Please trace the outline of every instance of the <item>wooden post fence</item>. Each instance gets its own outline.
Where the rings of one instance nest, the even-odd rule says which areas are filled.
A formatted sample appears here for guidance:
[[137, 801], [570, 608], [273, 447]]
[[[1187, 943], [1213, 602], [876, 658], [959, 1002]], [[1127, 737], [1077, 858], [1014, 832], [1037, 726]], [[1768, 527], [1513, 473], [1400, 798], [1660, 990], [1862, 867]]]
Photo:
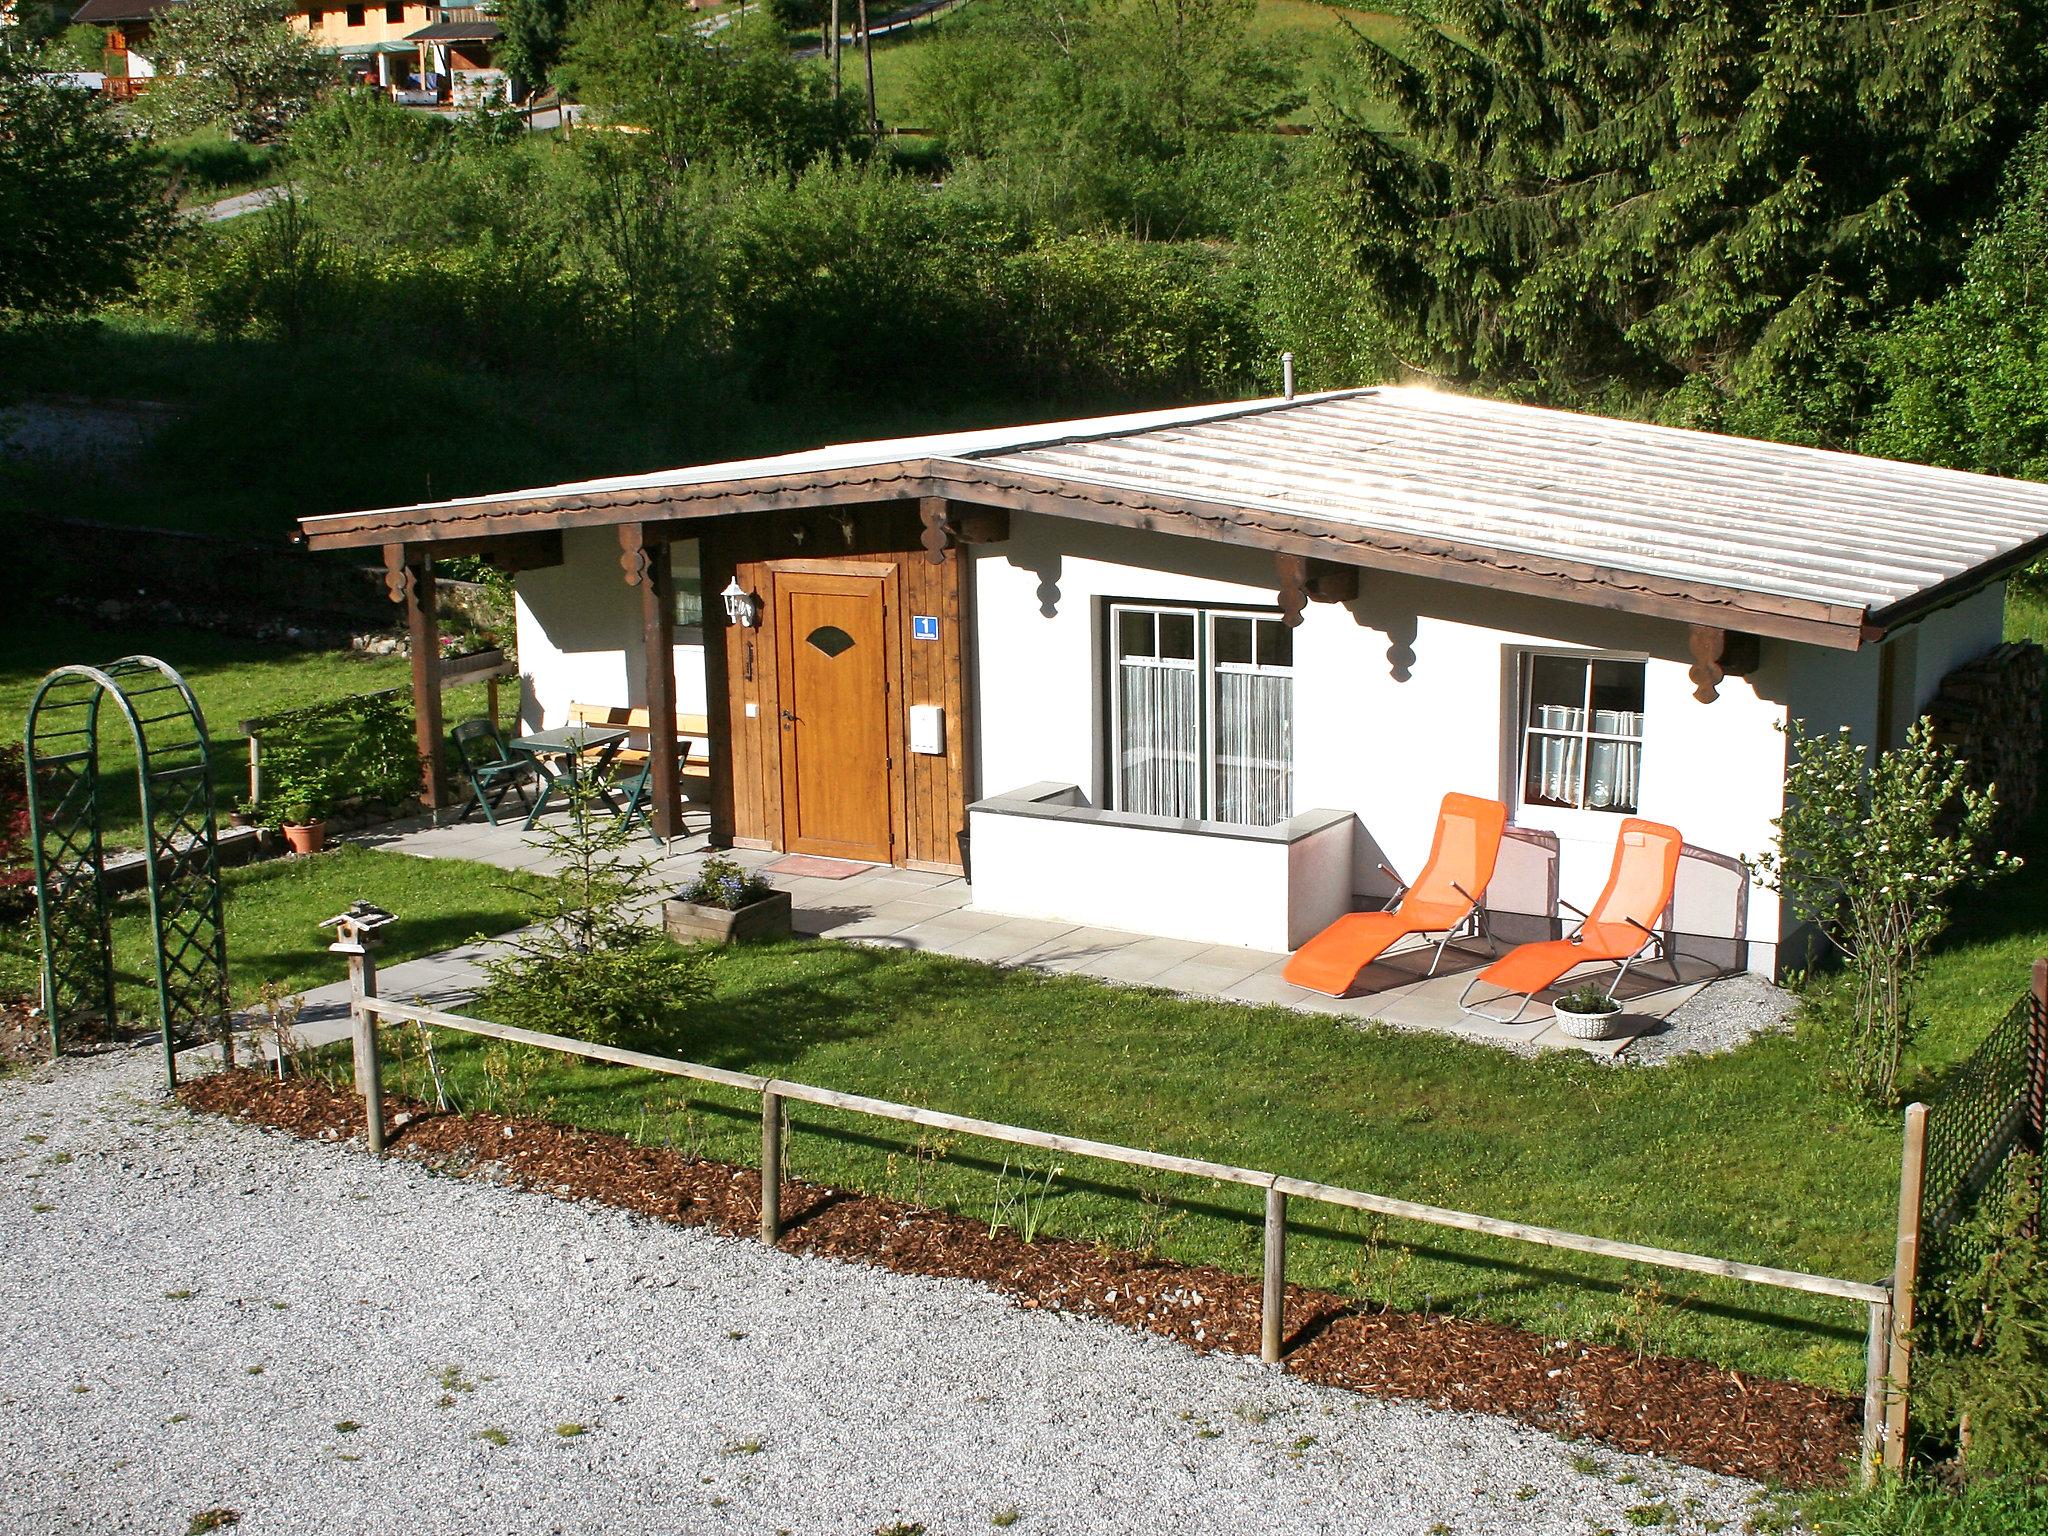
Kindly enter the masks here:
[[[1040, 1150], [1259, 1189], [1263, 1193], [1265, 1218], [1260, 1358], [1275, 1363], [1283, 1357], [1286, 1209], [1288, 1196], [1532, 1245], [1857, 1303], [1868, 1309], [1863, 1461], [1865, 1481], [1873, 1478], [1884, 1439], [1890, 1352], [1895, 1340], [1892, 1287], [1623, 1242], [1444, 1208], [1267, 1172], [1022, 1127], [533, 1031], [376, 996], [373, 970], [352, 1005], [363, 1017], [388, 1019], [496, 1039], [760, 1095], [762, 1103], [761, 1239], [774, 1244], [781, 1236], [780, 1203], [785, 1106], [798, 1102]], [[367, 1101], [377, 1090], [373, 1036], [367, 1058], [358, 1032], [357, 1084]], [[373, 1152], [382, 1146], [380, 1125]]]

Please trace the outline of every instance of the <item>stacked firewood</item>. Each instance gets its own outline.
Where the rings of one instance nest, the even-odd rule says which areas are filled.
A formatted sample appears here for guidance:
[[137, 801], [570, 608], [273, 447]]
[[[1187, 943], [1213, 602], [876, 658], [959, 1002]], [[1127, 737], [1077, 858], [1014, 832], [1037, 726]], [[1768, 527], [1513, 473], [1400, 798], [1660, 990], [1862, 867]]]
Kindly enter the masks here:
[[2048, 656], [2038, 644], [2029, 641], [2004, 643], [1949, 674], [1926, 712], [1934, 726], [1937, 741], [1954, 749], [1969, 765], [1974, 786], [1995, 785], [1999, 805], [1993, 831], [1998, 847], [2010, 849], [2035, 809], [2041, 765], [2044, 685], [2048, 685]]

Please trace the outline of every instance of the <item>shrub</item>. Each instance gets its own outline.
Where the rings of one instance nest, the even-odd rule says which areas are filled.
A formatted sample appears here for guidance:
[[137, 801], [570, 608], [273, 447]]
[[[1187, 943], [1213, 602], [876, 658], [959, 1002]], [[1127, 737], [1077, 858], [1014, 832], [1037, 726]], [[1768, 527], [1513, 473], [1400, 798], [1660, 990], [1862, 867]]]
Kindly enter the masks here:
[[0, 747], [0, 924], [24, 917], [34, 906], [33, 854], [29, 843], [30, 827], [23, 748], [10, 744]]
[[1992, 786], [1979, 791], [1968, 786], [1966, 765], [1933, 739], [1932, 723], [1923, 717], [1914, 723], [1902, 748], [1877, 752], [1874, 766], [1866, 766], [1866, 751], [1844, 730], [1832, 736], [1811, 737], [1801, 721], [1792, 722], [1785, 811], [1776, 821], [1777, 847], [1754, 862], [1759, 880], [1783, 896], [1796, 919], [1811, 923], [1845, 959], [1857, 982], [1845, 1077], [1857, 1093], [1878, 1106], [1893, 1105], [1903, 1049], [1912, 1027], [1912, 993], [1921, 953], [1946, 926], [1955, 891], [2019, 864], [2003, 851], [1980, 855], [1997, 805]]
[[1960, 1459], [1969, 1470], [2048, 1478], [2048, 1248], [2038, 1232], [2041, 1203], [2038, 1159], [2022, 1157], [2007, 1181], [2007, 1195], [1974, 1218], [1958, 1247], [1985, 1256], [1971, 1268], [1928, 1287], [1932, 1313], [1925, 1327], [1917, 1394], [1930, 1421], [1957, 1437]]
[[410, 705], [394, 694], [355, 695], [269, 717], [261, 732], [261, 760], [264, 766], [265, 808], [283, 814], [310, 808], [316, 817], [342, 801], [397, 807], [418, 791], [421, 775]]

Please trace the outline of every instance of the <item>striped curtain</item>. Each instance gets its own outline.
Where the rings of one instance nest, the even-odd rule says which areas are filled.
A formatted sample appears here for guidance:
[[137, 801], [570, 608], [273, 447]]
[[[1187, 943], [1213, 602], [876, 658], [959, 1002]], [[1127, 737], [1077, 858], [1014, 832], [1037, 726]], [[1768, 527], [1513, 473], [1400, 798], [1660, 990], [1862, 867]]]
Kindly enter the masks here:
[[1164, 666], [1126, 659], [1119, 664], [1119, 704], [1122, 739], [1119, 744], [1119, 806], [1130, 812], [1184, 818], [1200, 816], [1201, 752], [1198, 673], [1191, 667]]
[[1284, 674], [1219, 671], [1216, 677], [1214, 820], [1243, 825], [1268, 826], [1292, 816], [1291, 677]]

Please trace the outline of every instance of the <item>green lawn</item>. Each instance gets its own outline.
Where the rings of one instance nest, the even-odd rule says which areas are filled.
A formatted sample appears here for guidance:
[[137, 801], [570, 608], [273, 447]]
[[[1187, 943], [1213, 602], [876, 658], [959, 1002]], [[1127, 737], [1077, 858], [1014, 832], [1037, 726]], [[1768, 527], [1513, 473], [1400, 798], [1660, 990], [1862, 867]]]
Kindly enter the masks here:
[[[345, 967], [325, 948], [332, 937], [317, 926], [358, 899], [373, 900], [405, 915], [379, 952], [386, 965], [447, 949], [483, 934], [503, 933], [527, 921], [529, 880], [492, 866], [460, 860], [429, 860], [341, 846], [313, 856], [277, 860], [229, 870], [224, 875], [224, 909], [232, 999], [239, 1007], [253, 1003], [265, 981], [299, 992], [345, 978]], [[114, 924], [117, 1007], [123, 1018], [154, 1022], [154, 977], [146, 899], [137, 893], [118, 902]], [[0, 993], [34, 992], [33, 928], [17, 931], [0, 949]]]
[[[44, 614], [36, 625], [9, 626], [0, 636], [0, 714], [8, 739], [19, 740], [35, 688], [50, 669], [68, 663], [100, 664], [127, 654], [150, 654], [168, 662], [185, 676], [199, 702], [213, 746], [217, 804], [224, 810], [246, 794], [248, 745], [236, 729], [241, 721], [357, 693], [409, 685], [409, 662], [401, 657], [370, 657], [350, 651], [310, 651], [194, 630], [99, 629], [66, 614]], [[103, 716], [103, 790], [110, 813], [109, 840], [114, 845], [139, 845], [134, 778], [135, 756], [116, 720]], [[447, 692], [443, 711], [450, 722], [485, 712], [486, 689], [479, 683]]]

